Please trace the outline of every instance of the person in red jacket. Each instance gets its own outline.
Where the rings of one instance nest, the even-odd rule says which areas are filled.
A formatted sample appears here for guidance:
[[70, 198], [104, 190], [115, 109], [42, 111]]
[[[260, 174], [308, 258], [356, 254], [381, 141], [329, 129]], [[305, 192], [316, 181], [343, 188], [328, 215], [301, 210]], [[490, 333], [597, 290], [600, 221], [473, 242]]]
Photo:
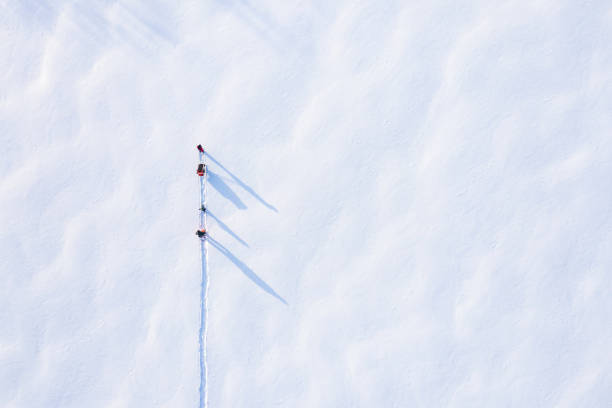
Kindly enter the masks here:
[[203, 153], [205, 152], [204, 149], [200, 143], [198, 146], [197, 144], [197, 148], [199, 152]]

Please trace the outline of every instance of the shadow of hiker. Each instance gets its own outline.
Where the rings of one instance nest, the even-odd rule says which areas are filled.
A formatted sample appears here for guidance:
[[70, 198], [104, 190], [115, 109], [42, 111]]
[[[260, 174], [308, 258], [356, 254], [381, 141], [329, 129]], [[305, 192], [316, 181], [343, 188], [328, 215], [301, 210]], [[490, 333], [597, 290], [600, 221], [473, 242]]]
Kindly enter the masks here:
[[243, 245], [248, 248], [250, 248], [249, 247], [248, 243], [243, 240], [236, 234], [224, 223], [209, 210], [207, 210], [207, 214], [213, 219], [214, 219], [221, 228], [233, 237]]
[[207, 239], [210, 244], [214, 247], [220, 252], [224, 255], [236, 266], [253, 282], [263, 290], [277, 299], [283, 303], [283, 304], [288, 305], [288, 303], [279, 295], [264, 281], [251, 269], [245, 264], [236, 257], [233, 254], [217, 241], [209, 236]]
[[[250, 187], [237, 177], [220, 163], [211, 155], [207, 151], [208, 158], [227, 173], [239, 186], [249, 193], [261, 203], [268, 208], [273, 211], [278, 213], [278, 210], [274, 206], [270, 204], [266, 201], [260, 196]], [[228, 190], [229, 188], [225, 183], [217, 176], [216, 176], [218, 180], [225, 185]], [[232, 194], [234, 194], [232, 190]]]
[[212, 171], [208, 170], [208, 180], [211, 185], [221, 194], [226, 198], [231, 201], [239, 209], [243, 210], [247, 208], [237, 195], [219, 176]]

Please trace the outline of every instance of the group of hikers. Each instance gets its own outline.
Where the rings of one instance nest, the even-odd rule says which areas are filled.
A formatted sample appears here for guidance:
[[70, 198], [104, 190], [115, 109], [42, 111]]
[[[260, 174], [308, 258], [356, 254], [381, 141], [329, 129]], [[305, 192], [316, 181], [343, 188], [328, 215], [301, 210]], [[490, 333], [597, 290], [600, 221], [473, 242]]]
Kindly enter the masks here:
[[[206, 166], [203, 162], [198, 165], [197, 171], [197, 175], [201, 177], [205, 175], [206, 171]], [[196, 231], [196, 235], [200, 238], [204, 238], [208, 235], [207, 234], [206, 230], [203, 228]], [[205, 152], [204, 149], [200, 143], [197, 147], [198, 151], [202, 154], [206, 153]], [[199, 210], [199, 211], [206, 212], [206, 208], [203, 204]]]

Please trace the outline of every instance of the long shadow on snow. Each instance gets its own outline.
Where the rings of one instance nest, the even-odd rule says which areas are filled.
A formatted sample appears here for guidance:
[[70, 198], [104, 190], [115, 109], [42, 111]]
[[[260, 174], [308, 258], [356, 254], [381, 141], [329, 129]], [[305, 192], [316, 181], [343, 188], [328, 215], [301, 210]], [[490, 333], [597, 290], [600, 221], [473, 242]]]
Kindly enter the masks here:
[[[251, 187], [247, 185], [241, 180], [226, 168], [220, 163], [211, 155], [207, 152], [208, 158], [222, 169], [242, 188], [249, 193], [259, 201], [265, 206], [273, 211], [278, 213], [278, 210], [274, 206], [270, 204], [266, 201], [254, 191]], [[222, 181], [217, 175], [218, 179]], [[229, 189], [225, 183], [224, 184]]]
[[217, 241], [209, 236], [208, 235], [207, 239], [211, 244], [214, 247], [224, 255], [248, 277], [252, 281], [262, 289], [266, 292], [274, 297], [283, 303], [283, 304], [288, 305], [288, 303], [279, 295], [264, 281], [251, 269]]
[[207, 210], [207, 214], [213, 219], [214, 219], [221, 228], [225, 231], [232, 236], [243, 245], [249, 248], [249, 245], [236, 234], [224, 223], [218, 218], [209, 210]]
[[208, 180], [211, 185], [221, 194], [226, 198], [234, 203], [238, 209], [243, 210], [247, 208], [237, 195], [219, 176], [212, 171], [208, 170]]

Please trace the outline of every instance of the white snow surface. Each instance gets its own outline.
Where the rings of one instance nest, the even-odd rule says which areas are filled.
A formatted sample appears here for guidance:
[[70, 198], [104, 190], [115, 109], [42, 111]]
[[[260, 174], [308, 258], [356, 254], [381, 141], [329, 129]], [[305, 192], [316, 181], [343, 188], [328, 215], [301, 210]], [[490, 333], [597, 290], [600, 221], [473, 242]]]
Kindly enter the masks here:
[[199, 344], [202, 267], [197, 229], [200, 194], [195, 144], [203, 143], [210, 153], [207, 202], [209, 207], [207, 361], [208, 407], [603, 407], [612, 404], [612, 4], [608, 1], [492, 1], [105, 0], [1, 0], [0, 5], [0, 367], [0, 407], [198, 407], [200, 378]]

